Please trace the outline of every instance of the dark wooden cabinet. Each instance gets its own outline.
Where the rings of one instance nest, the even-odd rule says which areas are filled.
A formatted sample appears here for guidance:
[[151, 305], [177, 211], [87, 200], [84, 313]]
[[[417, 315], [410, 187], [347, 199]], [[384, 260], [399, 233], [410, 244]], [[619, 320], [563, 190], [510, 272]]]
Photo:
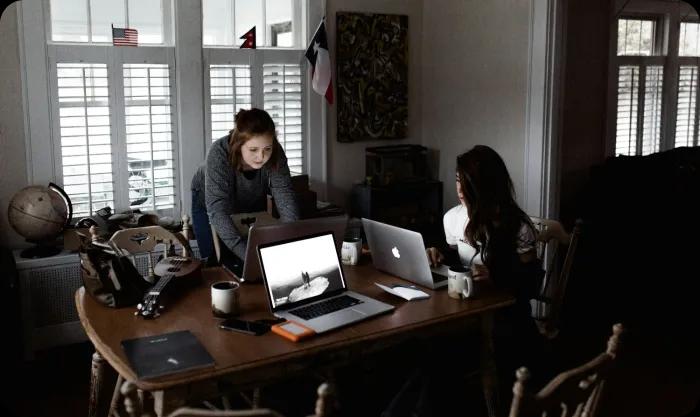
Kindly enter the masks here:
[[416, 231], [422, 234], [426, 245], [430, 246], [438, 244], [444, 241], [444, 232], [442, 223], [443, 209], [443, 190], [441, 181], [428, 180], [415, 182], [398, 183], [385, 186], [375, 187], [364, 184], [356, 184], [351, 191], [350, 214], [354, 217], [364, 217]]

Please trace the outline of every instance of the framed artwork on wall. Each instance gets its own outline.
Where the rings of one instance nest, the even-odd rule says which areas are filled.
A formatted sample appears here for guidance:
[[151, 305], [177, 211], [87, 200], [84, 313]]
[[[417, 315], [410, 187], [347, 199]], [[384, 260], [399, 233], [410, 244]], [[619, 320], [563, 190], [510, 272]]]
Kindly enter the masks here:
[[408, 62], [407, 45], [408, 15], [375, 14], [346, 12], [338, 12], [336, 16], [337, 64], [337, 141], [344, 142], [384, 139], [399, 139], [407, 137], [408, 117]]

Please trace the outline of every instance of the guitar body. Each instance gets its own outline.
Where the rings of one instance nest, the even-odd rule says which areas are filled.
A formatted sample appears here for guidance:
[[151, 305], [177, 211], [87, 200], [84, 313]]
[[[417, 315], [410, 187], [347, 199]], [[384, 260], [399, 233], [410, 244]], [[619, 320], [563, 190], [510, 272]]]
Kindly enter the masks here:
[[147, 318], [155, 318], [159, 316], [164, 307], [161, 303], [164, 291], [171, 293], [176, 293], [184, 289], [190, 288], [200, 283], [202, 278], [201, 274], [202, 262], [196, 259], [178, 256], [172, 256], [163, 259], [157, 263], [154, 268], [154, 274], [160, 277], [152, 288], [147, 291], [142, 302], [137, 305], [137, 311], [135, 314]]
[[170, 275], [174, 276], [168, 286], [173, 286], [177, 287], [181, 286], [188, 286], [188, 284], [197, 284], [201, 278], [202, 261], [192, 258], [186, 258], [179, 256], [170, 256], [158, 262], [153, 269], [156, 276], [160, 277], [159, 280]]

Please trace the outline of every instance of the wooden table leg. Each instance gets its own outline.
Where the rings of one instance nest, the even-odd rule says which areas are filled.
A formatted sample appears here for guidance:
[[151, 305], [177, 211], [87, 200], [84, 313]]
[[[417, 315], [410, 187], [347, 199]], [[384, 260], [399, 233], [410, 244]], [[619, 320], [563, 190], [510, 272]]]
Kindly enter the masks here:
[[482, 341], [481, 364], [482, 384], [485, 401], [489, 417], [496, 417], [499, 398], [498, 397], [498, 384], [493, 342], [493, 317], [492, 313], [484, 313], [481, 319]]
[[99, 352], [95, 351], [92, 356], [91, 376], [90, 387], [90, 394], [88, 407], [88, 417], [97, 417], [100, 409], [100, 401], [103, 382], [104, 368], [105, 361]]

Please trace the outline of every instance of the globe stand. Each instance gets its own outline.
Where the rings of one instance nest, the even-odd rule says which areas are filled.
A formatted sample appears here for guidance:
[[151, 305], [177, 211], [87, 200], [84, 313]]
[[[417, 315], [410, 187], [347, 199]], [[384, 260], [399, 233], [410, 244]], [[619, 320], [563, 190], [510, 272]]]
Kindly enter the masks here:
[[[23, 250], [19, 253], [21, 257], [30, 259], [43, 258], [52, 256], [56, 255], [61, 252], [61, 248], [57, 246], [53, 245], [41, 244], [35, 244], [37, 245]], [[36, 243], [35, 241], [31, 243]]]

